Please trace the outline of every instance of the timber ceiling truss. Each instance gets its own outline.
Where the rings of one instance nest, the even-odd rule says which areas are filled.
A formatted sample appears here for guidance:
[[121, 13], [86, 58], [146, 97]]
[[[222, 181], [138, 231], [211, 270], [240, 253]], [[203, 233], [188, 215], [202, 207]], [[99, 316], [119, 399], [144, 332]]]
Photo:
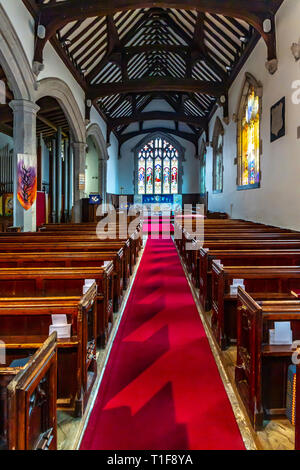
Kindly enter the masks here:
[[[49, 40], [86, 92], [86, 117], [88, 121], [90, 108], [93, 103], [106, 121], [108, 126], [107, 141], [112, 130], [118, 138], [121, 145], [131, 137], [145, 133], [146, 128], [145, 121], [165, 121], [174, 122], [173, 129], [164, 129], [197, 144], [200, 135], [208, 130], [208, 122], [217, 104], [224, 107], [224, 120], [228, 119], [228, 89], [261, 36], [266, 44], [266, 65], [270, 73], [275, 73], [277, 68], [275, 15], [283, 0], [157, 0], [153, 1], [133, 0], [23, 0], [36, 19], [36, 42], [33, 68], [37, 75], [43, 67], [43, 53], [46, 44]], [[154, 108], [158, 100], [166, 101], [168, 112]]]

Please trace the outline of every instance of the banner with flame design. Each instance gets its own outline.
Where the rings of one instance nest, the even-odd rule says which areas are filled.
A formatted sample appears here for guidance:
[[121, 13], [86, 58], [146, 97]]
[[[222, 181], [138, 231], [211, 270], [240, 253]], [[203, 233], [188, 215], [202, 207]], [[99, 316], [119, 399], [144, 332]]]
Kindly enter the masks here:
[[37, 161], [36, 156], [32, 155], [22, 154], [18, 154], [17, 159], [17, 177], [18, 187], [17, 196], [18, 200], [23, 208], [27, 211], [32, 207], [36, 200], [37, 196]]

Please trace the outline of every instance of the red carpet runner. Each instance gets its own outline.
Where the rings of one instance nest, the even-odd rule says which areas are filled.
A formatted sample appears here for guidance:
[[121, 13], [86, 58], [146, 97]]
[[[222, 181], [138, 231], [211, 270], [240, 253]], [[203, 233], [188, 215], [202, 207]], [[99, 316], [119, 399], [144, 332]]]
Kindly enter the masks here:
[[86, 450], [182, 450], [215, 449], [244, 449], [243, 442], [229, 401], [220, 377], [190, 290], [172, 240], [148, 240], [144, 254], [111, 353], [99, 392], [81, 447]]

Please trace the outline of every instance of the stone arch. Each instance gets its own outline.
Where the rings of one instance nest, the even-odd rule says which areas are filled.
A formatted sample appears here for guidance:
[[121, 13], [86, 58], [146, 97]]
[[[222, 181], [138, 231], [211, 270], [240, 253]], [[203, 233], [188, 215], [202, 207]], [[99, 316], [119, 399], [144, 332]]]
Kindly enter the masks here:
[[86, 140], [88, 137], [92, 137], [98, 152], [99, 157], [98, 162], [99, 191], [102, 197], [103, 203], [106, 204], [107, 194], [107, 162], [109, 158], [107, 147], [104, 137], [100, 128], [97, 123], [93, 123], [88, 126], [86, 133]]
[[237, 166], [237, 179], [238, 189], [249, 189], [258, 188], [260, 185], [260, 160], [262, 152], [262, 140], [259, 138], [258, 151], [258, 168], [255, 164], [255, 171], [258, 171], [258, 180], [253, 184], [243, 184], [242, 177], [243, 170], [242, 169], [243, 165], [242, 160], [243, 150], [243, 123], [245, 118], [249, 95], [254, 90], [255, 95], [258, 99], [258, 118], [259, 136], [262, 134], [262, 111], [263, 87], [260, 81], [259, 81], [250, 73], [246, 72], [236, 113], [234, 117], [237, 124], [236, 130], [237, 130], [236, 142], [237, 156], [236, 160]]
[[200, 165], [200, 193], [201, 197], [204, 197], [206, 193], [206, 166], [207, 148], [207, 144], [204, 138], [201, 139], [199, 155]]
[[261, 104], [263, 89], [261, 82], [260, 82], [251, 74], [247, 72], [246, 71], [244, 80], [240, 97], [238, 103], [237, 111], [235, 115], [234, 116], [234, 120], [238, 121], [237, 120], [241, 119], [245, 109], [248, 93], [251, 86], [254, 87], [255, 92], [260, 98], [260, 108], [262, 107]]
[[213, 154], [213, 170], [212, 174], [213, 184], [213, 193], [223, 193], [224, 173], [223, 153], [224, 139], [224, 128], [222, 123], [219, 117], [217, 117], [215, 123], [212, 142]]
[[84, 143], [86, 142], [86, 130], [82, 114], [79, 107], [69, 86], [63, 81], [57, 78], [46, 78], [37, 82], [37, 89], [35, 97], [35, 102], [46, 96], [50, 96], [56, 99], [61, 106], [69, 123], [73, 138], [75, 142]]
[[9, 19], [2, 5], [0, 5], [0, 61], [14, 95], [14, 100], [21, 100], [34, 101], [35, 83], [35, 78], [29, 62], [21, 43], [12, 24]]
[[97, 123], [93, 123], [88, 126], [88, 127], [86, 131], [86, 137], [94, 137], [97, 146], [100, 154], [103, 160], [108, 160], [109, 158], [108, 152], [107, 149], [107, 145], [104, 138], [101, 130], [98, 124]]

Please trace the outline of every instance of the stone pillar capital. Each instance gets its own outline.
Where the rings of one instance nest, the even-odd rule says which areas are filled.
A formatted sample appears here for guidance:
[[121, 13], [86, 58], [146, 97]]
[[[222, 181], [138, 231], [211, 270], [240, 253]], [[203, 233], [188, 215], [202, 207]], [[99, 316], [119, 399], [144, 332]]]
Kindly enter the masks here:
[[72, 142], [73, 149], [81, 153], [81, 152], [85, 152], [87, 147], [87, 143], [83, 142]]
[[24, 112], [31, 113], [35, 115], [36, 115], [40, 108], [36, 103], [26, 100], [12, 100], [9, 104], [14, 113], [17, 112]]

